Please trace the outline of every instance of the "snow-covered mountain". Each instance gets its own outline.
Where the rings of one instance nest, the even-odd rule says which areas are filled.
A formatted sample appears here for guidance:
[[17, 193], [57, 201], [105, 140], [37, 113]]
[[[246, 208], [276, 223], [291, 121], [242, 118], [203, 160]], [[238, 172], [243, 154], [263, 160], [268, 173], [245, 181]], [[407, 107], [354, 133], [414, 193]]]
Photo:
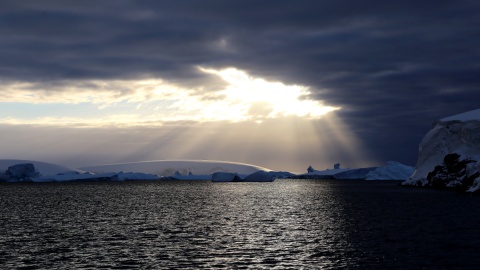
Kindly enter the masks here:
[[480, 109], [472, 111], [444, 118], [434, 122], [433, 127], [425, 136], [422, 140], [419, 147], [419, 154], [415, 171], [411, 178], [404, 182], [404, 185], [409, 185], [468, 189], [475, 192], [476, 188], [471, 188], [480, 171], [480, 130]]
[[189, 174], [198, 175], [209, 175], [218, 172], [227, 172], [236, 173], [242, 175], [248, 175], [261, 170], [266, 171], [271, 171], [271, 170], [261, 167], [249, 164], [221, 161], [199, 160], [161, 160], [159, 161], [151, 161], [103, 165], [84, 167], [80, 169], [82, 170], [96, 173], [115, 172], [123, 171], [126, 172], [139, 172], [163, 176], [174, 176], [176, 172], [177, 172], [185, 176]]

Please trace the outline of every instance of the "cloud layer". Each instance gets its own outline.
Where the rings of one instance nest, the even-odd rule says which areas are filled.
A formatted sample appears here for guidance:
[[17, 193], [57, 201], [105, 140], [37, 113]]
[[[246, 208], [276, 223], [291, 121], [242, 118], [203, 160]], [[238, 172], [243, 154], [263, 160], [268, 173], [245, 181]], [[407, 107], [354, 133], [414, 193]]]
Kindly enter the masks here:
[[[2, 1], [0, 15], [0, 69], [1, 97], [5, 100], [14, 100], [15, 96], [26, 94], [19, 89], [29, 88], [28, 94], [39, 103], [41, 98], [66, 101], [73, 96], [80, 100], [109, 105], [103, 100], [112, 100], [117, 103], [152, 99], [147, 93], [130, 93], [131, 89], [116, 89], [97, 87], [91, 92], [85, 91], [83, 84], [95, 82], [116, 82], [160, 79], [179, 89], [195, 89], [200, 85], [210, 85], [190, 96], [217, 98], [215, 94], [225, 89], [225, 82], [198, 72], [198, 66], [216, 70], [233, 67], [270, 82], [282, 82], [286, 85], [300, 85], [308, 88], [310, 102], [343, 108], [336, 113], [372, 152], [383, 160], [395, 159], [410, 164], [414, 163], [418, 143], [432, 121], [453, 114], [478, 108], [477, 95], [480, 88], [480, 27], [480, 3], [471, 0], [451, 1], [257, 1], [128, 1], [120, 0], [101, 4], [96, 1], [65, 2], [61, 1]], [[250, 109], [251, 113], [266, 115], [261, 105]], [[6, 86], [16, 85], [18, 91], [9, 92]], [[67, 81], [69, 87], [59, 87]]]
[[0, 114], [0, 123], [9, 124], [65, 125], [88, 127], [111, 125], [144, 126], [158, 126], [166, 122], [177, 121], [193, 121], [197, 122], [214, 121], [228, 121], [232, 122], [253, 121], [260, 123], [266, 119], [294, 116], [309, 119], [316, 119], [339, 108], [324, 105], [320, 102], [311, 98], [307, 87], [296, 85], [289, 85], [279, 82], [270, 82], [263, 79], [253, 77], [243, 71], [233, 68], [219, 70], [199, 68], [200, 72], [212, 74], [221, 78], [226, 82], [224, 88], [219, 90], [211, 89], [211, 85], [201, 85], [191, 89], [182, 88], [159, 79], [127, 80], [63, 80], [52, 83], [36, 82], [12, 82], [3, 84], [4, 91], [0, 95], [0, 102], [29, 104], [33, 107], [37, 104], [70, 104], [69, 110], [79, 104], [91, 104], [96, 106], [97, 114], [92, 117], [84, 117], [85, 109], [79, 111], [76, 117], [64, 117], [64, 111], [56, 111], [46, 115], [38, 115], [33, 119], [18, 119], [10, 115], [2, 119]]

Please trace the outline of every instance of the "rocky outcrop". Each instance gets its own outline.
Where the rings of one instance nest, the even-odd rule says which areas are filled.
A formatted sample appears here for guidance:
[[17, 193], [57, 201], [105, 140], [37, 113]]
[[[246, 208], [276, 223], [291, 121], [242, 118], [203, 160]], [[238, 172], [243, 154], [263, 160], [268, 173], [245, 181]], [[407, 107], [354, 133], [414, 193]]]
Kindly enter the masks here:
[[473, 184], [474, 180], [480, 176], [480, 172], [470, 169], [472, 168], [471, 164], [475, 164], [477, 162], [475, 160], [467, 159], [461, 159], [459, 154], [453, 153], [445, 156], [442, 164], [435, 167], [434, 170], [429, 173], [428, 172], [426, 186], [440, 189], [447, 188], [453, 188], [462, 190], [466, 190], [470, 188]]

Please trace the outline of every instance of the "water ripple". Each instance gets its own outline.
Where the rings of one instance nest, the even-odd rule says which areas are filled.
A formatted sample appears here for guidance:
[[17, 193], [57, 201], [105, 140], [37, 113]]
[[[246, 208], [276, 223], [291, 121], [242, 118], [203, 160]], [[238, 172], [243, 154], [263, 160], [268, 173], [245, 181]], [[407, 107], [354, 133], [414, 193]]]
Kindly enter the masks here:
[[412, 269], [474, 269], [480, 262], [477, 249], [480, 243], [477, 227], [480, 222], [480, 198], [463, 196], [453, 193], [400, 188], [397, 182], [387, 182], [286, 180], [267, 183], [154, 182], [110, 183], [0, 184], [0, 268], [5, 269], [176, 269], [180, 268], [197, 269], [223, 268], [228, 269], [361, 269], [367, 268]]

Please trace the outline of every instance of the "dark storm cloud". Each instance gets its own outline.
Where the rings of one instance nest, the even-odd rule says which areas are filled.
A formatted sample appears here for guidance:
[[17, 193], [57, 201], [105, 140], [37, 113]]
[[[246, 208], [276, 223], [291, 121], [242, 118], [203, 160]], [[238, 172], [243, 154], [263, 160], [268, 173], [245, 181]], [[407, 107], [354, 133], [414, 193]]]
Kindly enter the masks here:
[[331, 105], [344, 107], [340, 115], [369, 148], [383, 159], [394, 159], [411, 164], [415, 158], [418, 144], [432, 121], [444, 116], [478, 108], [477, 97], [480, 86], [480, 6], [477, 1], [217, 1], [1, 1], [0, 20], [0, 78], [4, 80], [39, 80], [44, 81], [73, 78], [131, 78], [145, 76], [158, 76], [178, 83], [192, 85], [202, 80], [194, 66], [200, 65], [217, 68], [235, 66], [259, 77], [310, 86], [314, 97]]

